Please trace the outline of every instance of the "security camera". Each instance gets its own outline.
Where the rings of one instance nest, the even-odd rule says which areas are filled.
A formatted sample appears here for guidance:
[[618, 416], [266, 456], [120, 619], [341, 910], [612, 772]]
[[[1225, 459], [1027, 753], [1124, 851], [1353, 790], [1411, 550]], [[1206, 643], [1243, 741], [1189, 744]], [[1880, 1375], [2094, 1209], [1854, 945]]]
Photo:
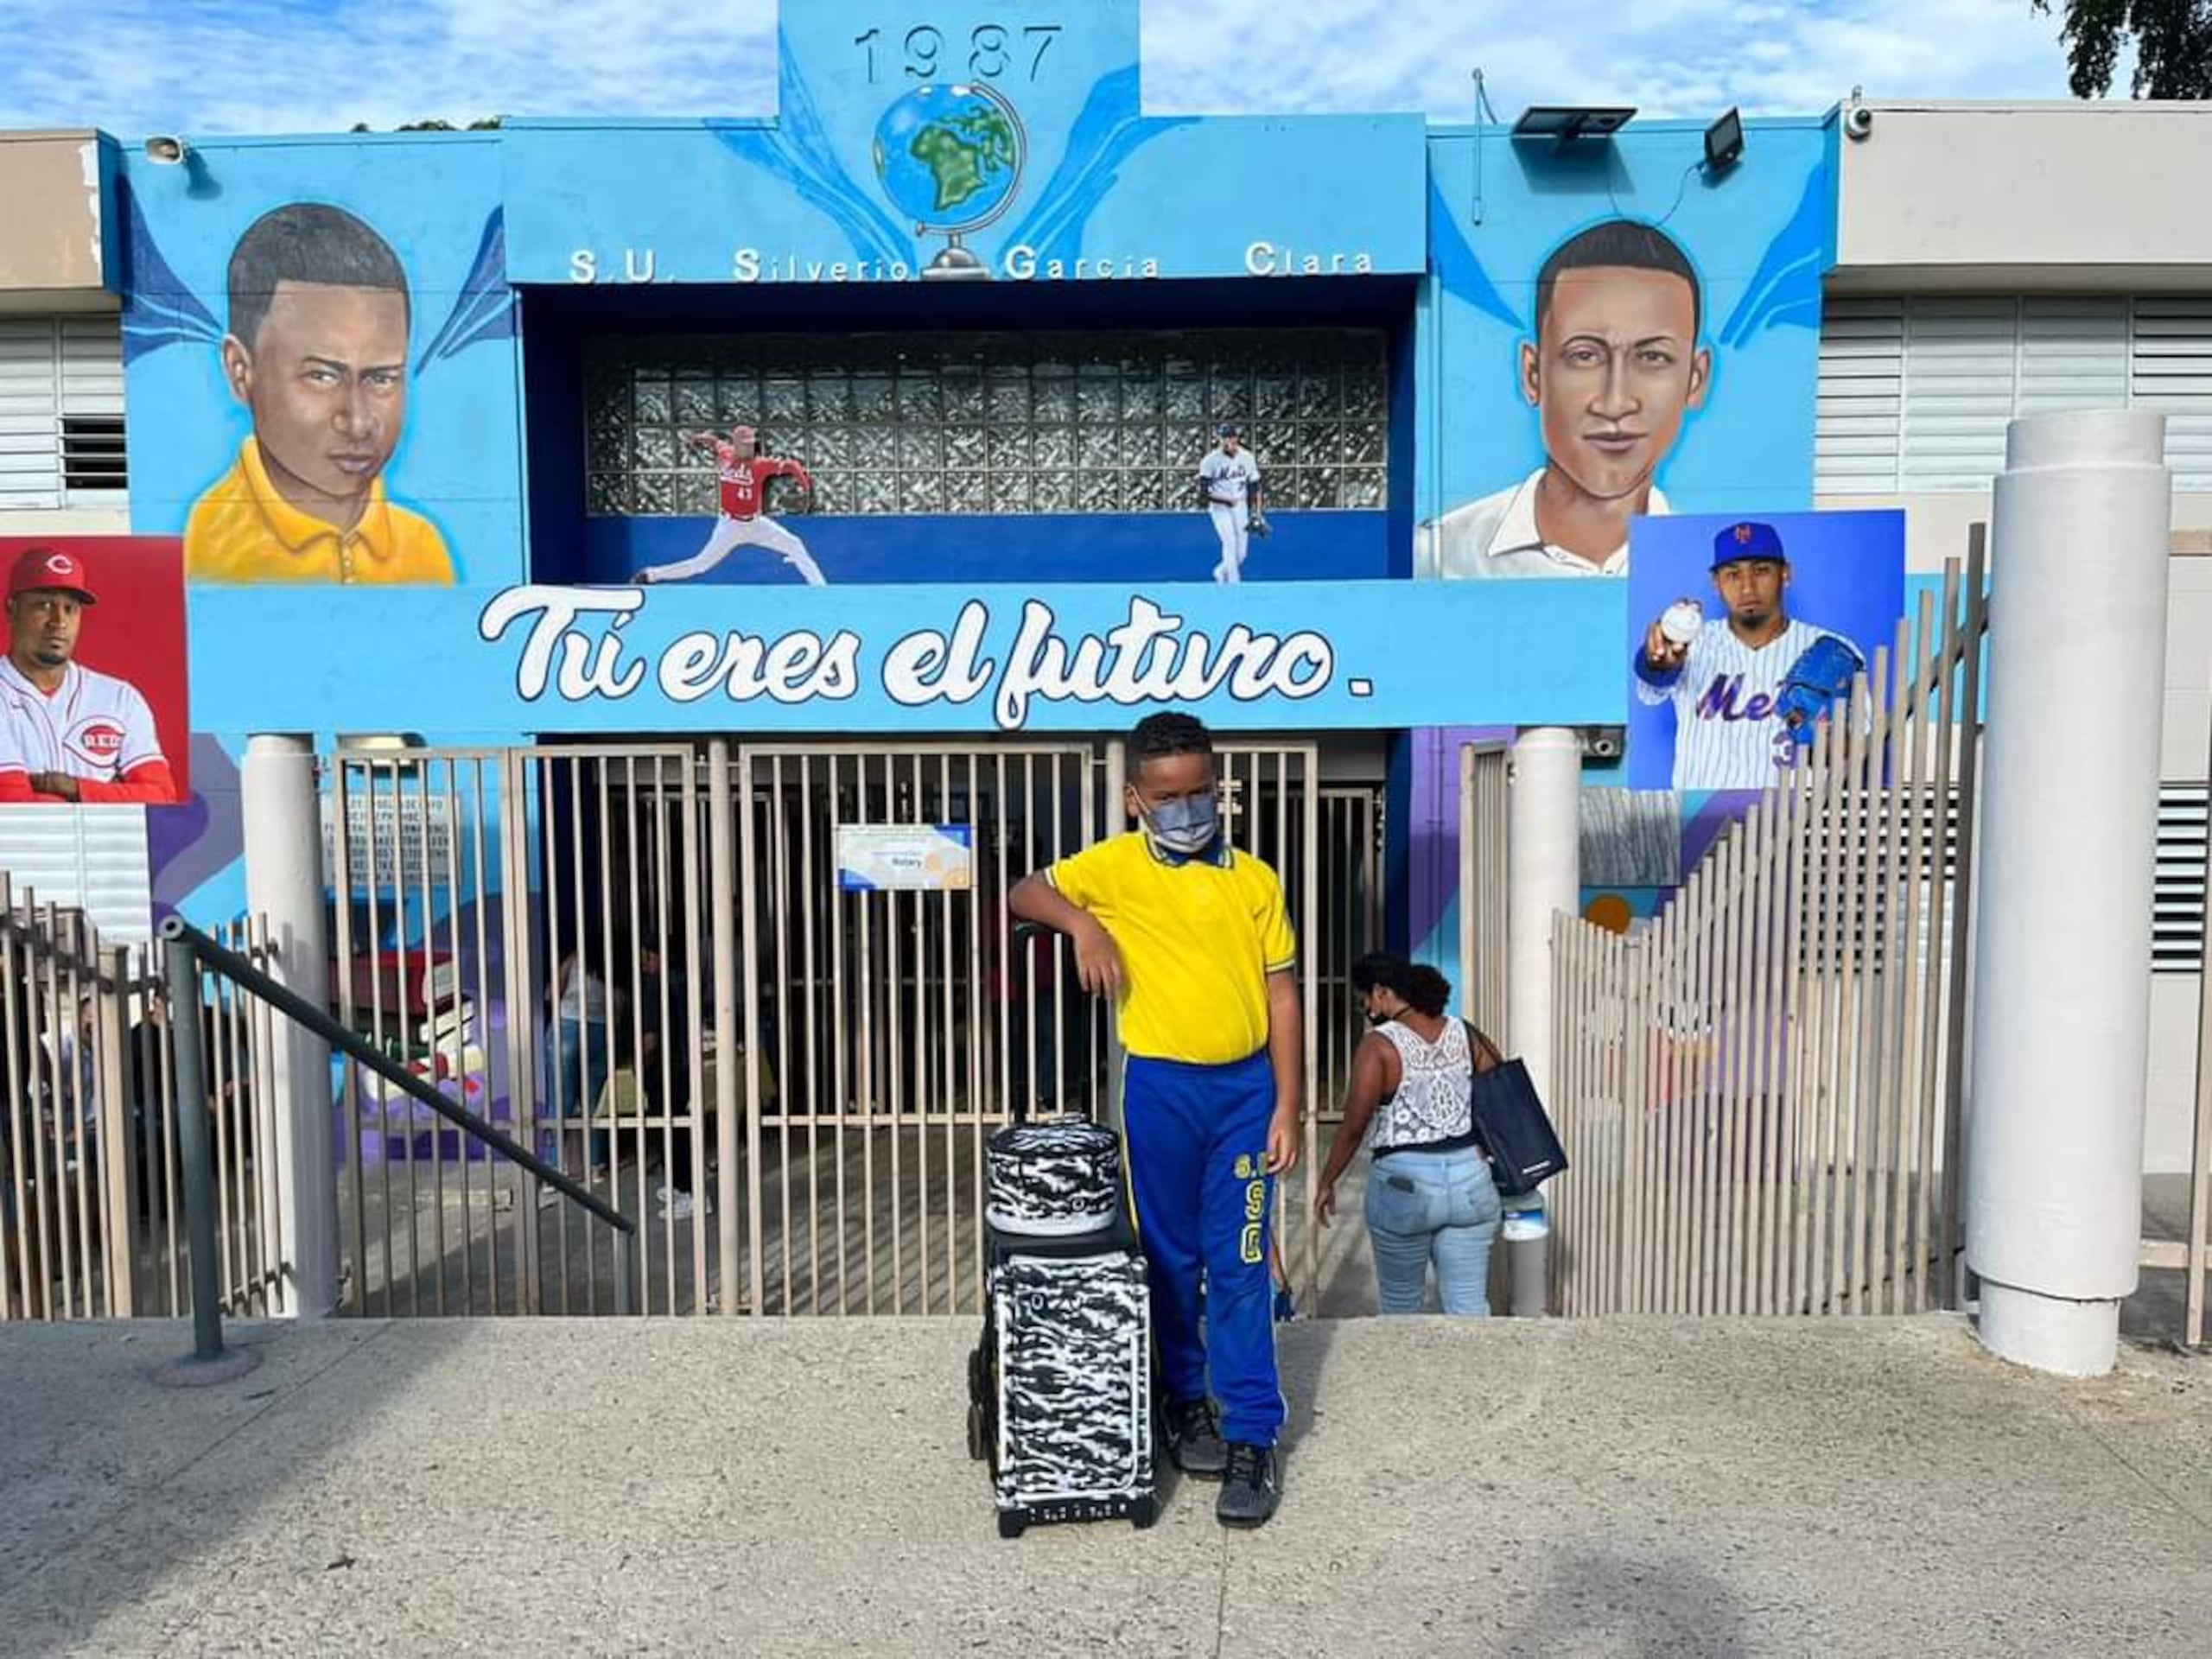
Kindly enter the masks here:
[[1609, 761], [1620, 760], [1624, 749], [1625, 729], [1620, 726], [1588, 726], [1578, 729], [1583, 759], [1589, 760]]
[[1874, 111], [1864, 104], [1854, 103], [1843, 113], [1842, 124], [1847, 136], [1856, 141], [1863, 141], [1871, 135], [1874, 124]]
[[148, 160], [157, 164], [172, 165], [183, 163], [189, 152], [189, 148], [181, 137], [173, 135], [153, 135], [144, 141], [143, 151]]

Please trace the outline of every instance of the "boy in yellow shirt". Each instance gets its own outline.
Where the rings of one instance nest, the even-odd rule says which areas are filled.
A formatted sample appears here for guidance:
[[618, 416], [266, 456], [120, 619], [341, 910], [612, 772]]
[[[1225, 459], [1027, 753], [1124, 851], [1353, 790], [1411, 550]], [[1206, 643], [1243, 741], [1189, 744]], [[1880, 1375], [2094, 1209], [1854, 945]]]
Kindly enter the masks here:
[[1139, 723], [1131, 741], [1125, 807], [1143, 827], [1098, 843], [1020, 882], [1008, 899], [1014, 915], [1069, 935], [1084, 989], [1116, 997], [1128, 1061], [1124, 1101], [1128, 1161], [1148, 1266], [1170, 1454], [1187, 1475], [1224, 1478], [1216, 1513], [1224, 1526], [1258, 1527], [1273, 1514], [1280, 1491], [1274, 1443], [1285, 1415], [1274, 1357], [1269, 1232], [1274, 1179], [1295, 1163], [1304, 1083], [1300, 1000], [1295, 974], [1295, 944], [1278, 875], [1262, 861], [1230, 847], [1222, 828], [1211, 737], [1202, 722], [1185, 714], [1155, 714]]

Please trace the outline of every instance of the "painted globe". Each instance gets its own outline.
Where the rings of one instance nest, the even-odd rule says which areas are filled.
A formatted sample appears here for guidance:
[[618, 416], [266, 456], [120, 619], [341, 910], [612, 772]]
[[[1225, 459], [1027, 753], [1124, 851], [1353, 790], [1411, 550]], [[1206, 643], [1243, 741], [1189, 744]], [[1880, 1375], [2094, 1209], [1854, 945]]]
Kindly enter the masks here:
[[874, 164], [888, 198], [918, 229], [956, 233], [990, 221], [1004, 210], [1019, 182], [1026, 150], [1026, 134], [1014, 108], [1004, 97], [985, 86], [950, 85], [918, 86], [894, 101], [879, 122], [874, 141]]

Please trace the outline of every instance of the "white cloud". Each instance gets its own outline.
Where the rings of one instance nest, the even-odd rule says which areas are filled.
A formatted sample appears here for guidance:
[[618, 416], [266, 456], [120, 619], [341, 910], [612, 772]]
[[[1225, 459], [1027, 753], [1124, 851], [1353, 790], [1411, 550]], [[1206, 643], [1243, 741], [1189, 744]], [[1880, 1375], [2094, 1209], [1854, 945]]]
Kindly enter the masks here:
[[[1472, 116], [1471, 70], [1484, 68], [1493, 107], [1507, 120], [1530, 102], [1629, 101], [1649, 114], [1708, 115], [1731, 103], [1764, 112], [1819, 113], [1862, 82], [1872, 97], [2064, 97], [2066, 73], [2055, 18], [2034, 13], [2028, 0], [1648, 0], [1639, 8], [1562, 0], [1531, 6], [1495, 0], [1147, 0], [1143, 45], [1148, 106], [1161, 112], [1424, 110], [1440, 121]], [[156, 10], [139, 0], [73, 0], [66, 29], [54, 0], [0, 0], [0, 36], [36, 44], [0, 58], [0, 126], [99, 124], [116, 132], [321, 131], [432, 117], [460, 121], [486, 114], [664, 115], [763, 113], [773, 106], [774, 0], [709, 0], [704, 5], [645, 7], [626, 0], [194, 0]]]

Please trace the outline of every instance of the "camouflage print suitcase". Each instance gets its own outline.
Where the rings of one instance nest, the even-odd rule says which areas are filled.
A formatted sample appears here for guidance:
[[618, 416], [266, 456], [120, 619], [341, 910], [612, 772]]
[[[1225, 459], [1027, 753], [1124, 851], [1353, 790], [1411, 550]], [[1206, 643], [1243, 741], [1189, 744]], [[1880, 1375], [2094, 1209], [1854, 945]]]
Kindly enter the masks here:
[[990, 1464], [1002, 1536], [1014, 1537], [1033, 1522], [1126, 1518], [1141, 1529], [1158, 1516], [1154, 1453], [1150, 1310], [1143, 1259], [1125, 1231], [1119, 1230], [1075, 1241], [992, 1240], [984, 1332], [970, 1359], [969, 1450]]

